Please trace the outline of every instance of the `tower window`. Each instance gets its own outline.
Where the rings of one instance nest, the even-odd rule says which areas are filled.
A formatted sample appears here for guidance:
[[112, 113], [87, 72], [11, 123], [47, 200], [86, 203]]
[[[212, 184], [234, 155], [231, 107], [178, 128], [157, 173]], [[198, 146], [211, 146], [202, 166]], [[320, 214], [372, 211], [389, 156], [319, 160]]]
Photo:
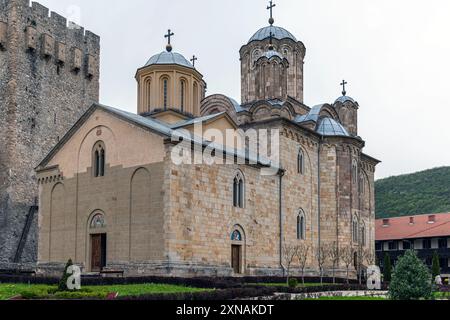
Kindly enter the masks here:
[[300, 240], [305, 240], [306, 238], [306, 219], [303, 210], [300, 210], [299, 214], [297, 216], [297, 239]]
[[181, 111], [184, 112], [185, 104], [185, 91], [186, 83], [183, 79], [180, 84], [180, 96], [181, 102], [180, 100], [181, 107]]
[[164, 100], [163, 103], [164, 109], [167, 109], [168, 105], [168, 79], [164, 79], [163, 82], [163, 96]]
[[302, 150], [300, 149], [298, 154], [297, 165], [297, 169], [299, 174], [303, 175], [305, 172], [304, 154]]

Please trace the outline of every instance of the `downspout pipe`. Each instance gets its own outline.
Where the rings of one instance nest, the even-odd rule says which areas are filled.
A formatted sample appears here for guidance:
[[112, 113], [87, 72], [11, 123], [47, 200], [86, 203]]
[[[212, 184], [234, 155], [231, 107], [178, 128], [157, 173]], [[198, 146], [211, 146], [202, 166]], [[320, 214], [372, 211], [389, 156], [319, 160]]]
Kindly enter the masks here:
[[284, 236], [283, 219], [283, 178], [285, 174], [285, 170], [281, 168], [278, 172], [279, 180], [279, 232], [280, 236], [279, 243], [279, 263], [281, 268], [283, 272], [283, 277], [286, 273], [286, 268], [283, 263], [283, 240]]

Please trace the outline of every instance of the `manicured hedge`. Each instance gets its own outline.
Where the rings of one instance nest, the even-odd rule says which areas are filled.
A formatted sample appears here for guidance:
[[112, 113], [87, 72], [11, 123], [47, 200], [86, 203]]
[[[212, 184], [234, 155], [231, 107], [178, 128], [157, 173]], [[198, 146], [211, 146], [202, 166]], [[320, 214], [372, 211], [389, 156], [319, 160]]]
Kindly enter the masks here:
[[[279, 277], [244, 277], [240, 278], [224, 277], [210, 277], [186, 278], [164, 277], [126, 277], [122, 278], [108, 277], [82, 277], [82, 285], [113, 285], [136, 284], [150, 283], [180, 285], [201, 288], [227, 289], [238, 288], [242, 288], [244, 284], [253, 283], [251, 284], [266, 283], [285, 283], [287, 278]], [[19, 283], [42, 284], [49, 284], [51, 285], [58, 284], [59, 280], [58, 278], [36, 276], [14, 275], [0, 275], [0, 283]], [[305, 282], [310, 283], [320, 283], [320, 278], [313, 277], [309, 278], [305, 278]], [[337, 284], [345, 284], [347, 279], [336, 279]], [[324, 278], [323, 283], [332, 283], [332, 278]], [[356, 284], [356, 281], [351, 281], [352, 284]], [[298, 279], [300, 284], [302, 279]]]
[[[156, 294], [137, 296], [119, 297], [118, 300], [154, 301], [159, 300], [174, 300], [185, 301], [202, 300], [221, 300], [244, 299], [273, 296], [276, 293], [283, 293], [302, 294], [320, 292], [340, 291], [359, 290], [364, 290], [364, 287], [357, 285], [330, 285], [328, 286], [306, 287], [293, 288], [283, 287], [275, 287], [253, 286], [244, 287], [240, 288], [224, 289], [214, 291], [193, 293], [161, 294]], [[281, 295], [279, 298], [284, 299]]]

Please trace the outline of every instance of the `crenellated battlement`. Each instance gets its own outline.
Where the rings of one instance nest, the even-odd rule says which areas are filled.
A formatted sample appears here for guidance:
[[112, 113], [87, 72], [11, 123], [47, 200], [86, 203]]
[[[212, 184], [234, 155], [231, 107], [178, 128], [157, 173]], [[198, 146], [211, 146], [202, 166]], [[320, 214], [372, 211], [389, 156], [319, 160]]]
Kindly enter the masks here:
[[38, 35], [43, 33], [50, 34], [57, 41], [69, 42], [75, 45], [80, 49], [86, 48], [87, 51], [92, 54], [100, 48], [100, 37], [92, 32], [87, 30], [73, 22], [69, 21], [63, 16], [53, 11], [37, 2], [31, 2], [28, 0], [0, 0], [0, 22], [6, 22], [6, 24], [13, 5], [16, 8], [26, 26], [31, 26], [37, 29]]
[[[36, 166], [91, 105], [99, 101], [100, 51], [100, 37], [69, 21], [63, 16], [38, 3], [27, 0], [0, 0], [0, 145], [8, 147], [0, 149], [0, 242], [6, 250], [0, 250], [0, 263], [16, 261], [19, 255], [20, 262], [36, 262], [37, 221], [33, 222], [29, 230], [27, 243], [24, 248], [20, 237], [26, 229], [28, 220], [23, 217], [28, 214], [29, 208], [35, 205], [34, 200], [38, 193], [37, 181], [31, 174]], [[13, 172], [15, 177], [9, 180]]]

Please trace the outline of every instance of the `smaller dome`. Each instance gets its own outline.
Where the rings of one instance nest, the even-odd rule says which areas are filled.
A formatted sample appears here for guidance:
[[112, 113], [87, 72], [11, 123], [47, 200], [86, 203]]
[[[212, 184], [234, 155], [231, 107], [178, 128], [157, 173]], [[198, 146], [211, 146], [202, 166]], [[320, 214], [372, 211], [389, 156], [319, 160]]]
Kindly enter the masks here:
[[272, 32], [273, 38], [280, 40], [285, 39], [290, 39], [296, 42], [297, 42], [297, 40], [294, 35], [293, 35], [288, 31], [285, 29], [281, 27], [272, 26], [268, 26], [263, 28], [262, 28], [255, 33], [249, 41], [248, 43], [249, 43], [253, 41], [260, 41], [271, 38], [270, 37], [270, 33]]
[[348, 96], [342, 96], [338, 98], [335, 102], [335, 103], [338, 102], [344, 103], [349, 101], [353, 103], [355, 103], [355, 100], [352, 98]]
[[164, 51], [160, 53], [151, 57], [148, 61], [144, 67], [150, 66], [153, 65], [169, 65], [173, 64], [195, 69], [193, 65], [182, 55], [178, 53], [174, 52], [172, 52]]
[[345, 136], [349, 137], [350, 136], [347, 130], [339, 123], [335, 120], [331, 118], [327, 117], [320, 119], [317, 128], [316, 132], [324, 136]]

